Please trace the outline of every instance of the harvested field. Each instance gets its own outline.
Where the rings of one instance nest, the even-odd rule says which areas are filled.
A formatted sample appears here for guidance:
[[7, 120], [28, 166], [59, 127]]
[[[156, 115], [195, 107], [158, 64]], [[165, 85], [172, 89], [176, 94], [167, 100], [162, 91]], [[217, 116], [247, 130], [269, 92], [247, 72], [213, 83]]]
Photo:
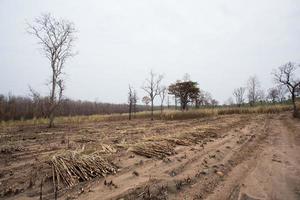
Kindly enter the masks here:
[[155, 120], [137, 119], [132, 121], [92, 122], [60, 124], [55, 128], [49, 129], [42, 125], [38, 126], [25, 125], [3, 126], [0, 131], [0, 196], [4, 199], [41, 199], [54, 199], [56, 195], [60, 199], [191, 199], [299, 199], [300, 195], [300, 156], [300, 124], [298, 119], [292, 119], [289, 112], [279, 114], [239, 114], [212, 116], [198, 119], [180, 120]]

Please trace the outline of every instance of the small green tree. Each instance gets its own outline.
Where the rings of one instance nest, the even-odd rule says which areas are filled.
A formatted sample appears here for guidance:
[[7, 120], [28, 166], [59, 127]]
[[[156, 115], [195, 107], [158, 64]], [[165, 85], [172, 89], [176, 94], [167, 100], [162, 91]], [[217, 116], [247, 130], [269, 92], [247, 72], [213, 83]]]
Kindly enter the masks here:
[[191, 102], [199, 96], [200, 90], [198, 87], [198, 84], [199, 83], [188, 80], [186, 81], [178, 81], [175, 83], [170, 85], [168, 89], [169, 90], [169, 94], [171, 94], [178, 98], [181, 106], [181, 110], [187, 110], [188, 107], [187, 106], [189, 102]]

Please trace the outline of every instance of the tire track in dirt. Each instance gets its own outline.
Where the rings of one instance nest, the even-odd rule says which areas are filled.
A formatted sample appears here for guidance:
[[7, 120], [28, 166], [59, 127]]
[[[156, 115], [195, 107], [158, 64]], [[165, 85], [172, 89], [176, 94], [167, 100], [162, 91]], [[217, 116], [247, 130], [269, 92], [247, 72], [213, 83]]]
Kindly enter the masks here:
[[[179, 121], [181, 123], [173, 122], [157, 122], [158, 127], [154, 124], [145, 123], [140, 125], [136, 122], [132, 125], [127, 123], [113, 123], [113, 127], [102, 127], [102, 131], [117, 131], [112, 134], [106, 134], [105, 141], [110, 141], [117, 136], [125, 138], [130, 142], [138, 142], [150, 136], [157, 136], [169, 134], [170, 137], [177, 132], [184, 133], [201, 131], [202, 128], [206, 126], [216, 128], [217, 138], [209, 139], [203, 148], [203, 142], [199, 144], [187, 146], [178, 146], [174, 149], [178, 153], [163, 160], [150, 159], [139, 156], [127, 151], [122, 150], [113, 156], [115, 161], [120, 164], [121, 170], [115, 175], [110, 175], [104, 178], [97, 178], [91, 181], [79, 184], [73, 188], [60, 190], [60, 199], [70, 198], [87, 199], [149, 199], [156, 197], [159, 199], [184, 199], [205, 198], [219, 186], [227, 177], [228, 173], [242, 162], [248, 158], [244, 155], [250, 155], [252, 150], [259, 146], [259, 141], [264, 135], [264, 129], [265, 115], [240, 115], [234, 116], [223, 116], [218, 118], [201, 120]], [[105, 134], [98, 130], [94, 130], [92, 124], [88, 131], [96, 132], [95, 137], [101, 137]], [[56, 134], [52, 141], [61, 141], [65, 133]], [[32, 155], [36, 155], [40, 152], [37, 144], [29, 146], [36, 148]], [[54, 198], [50, 191], [44, 195], [44, 199], [49, 199]], [[24, 161], [30, 158], [31, 149], [24, 154]], [[71, 139], [81, 139], [80, 135], [72, 132]], [[13, 199], [20, 199], [25, 198], [26, 194], [24, 194], [10, 198]], [[22, 177], [22, 170], [19, 165], [15, 170], [20, 172]], [[40, 153], [47, 155], [50, 149], [48, 149]], [[85, 135], [85, 130], [80, 132]], [[139, 129], [145, 130], [141, 133]], [[23, 154], [18, 154], [21, 158]]]
[[[257, 128], [257, 121], [240, 130], [234, 130], [233, 127], [220, 138], [207, 145], [204, 150], [198, 145], [186, 147], [179, 147], [180, 149], [177, 155], [169, 157], [170, 162], [148, 160], [147, 164], [133, 167], [130, 171], [134, 170], [141, 174], [137, 177], [135, 177], [130, 173], [126, 172], [120, 173], [116, 176], [108, 176], [107, 179], [111, 180], [120, 187], [112, 190], [111, 190], [99, 185], [93, 188], [98, 192], [82, 196], [82, 199], [97, 199], [99, 193], [103, 199], [116, 199], [120, 198], [129, 199], [147, 199], [147, 195], [150, 196], [160, 195], [160, 198], [177, 199], [178, 194], [184, 193], [187, 188], [191, 186], [199, 183], [199, 180], [210, 178], [214, 182], [218, 182], [220, 177], [216, 172], [216, 170], [220, 170], [226, 172], [227, 168], [225, 160], [229, 160], [230, 156], [227, 154], [234, 154], [247, 143], [253, 140], [253, 135], [249, 134], [249, 126], [251, 130]], [[229, 161], [230, 165], [236, 165], [233, 160]], [[148, 189], [149, 194], [144, 194]], [[175, 172], [173, 176], [171, 172]]]
[[[225, 180], [228, 175], [228, 173], [245, 160], [257, 150], [259, 143], [263, 141], [266, 136], [266, 130], [268, 126], [268, 120], [259, 121], [255, 120], [245, 129], [244, 134], [249, 136], [241, 145], [237, 145], [233, 151], [229, 152], [221, 161], [217, 168], [213, 170], [208, 174], [200, 177], [197, 183], [188, 188], [180, 194], [182, 199], [206, 199], [218, 186], [221, 183]], [[180, 199], [177, 195], [169, 199]], [[254, 131], [257, 131], [255, 135], [250, 133]], [[224, 195], [222, 195], [222, 199], [226, 199]], [[259, 131], [260, 125], [263, 127]], [[239, 132], [240, 135], [243, 132]]]
[[208, 199], [215, 200], [217, 199], [242, 200], [250, 199], [255, 200], [260, 200], [264, 199], [269, 200], [284, 199], [295, 200], [300, 199], [300, 169], [299, 165], [300, 161], [300, 140], [296, 139], [300, 137], [300, 128], [298, 119], [293, 119], [288, 115], [284, 114], [271, 119], [268, 131], [268, 136], [265, 143], [262, 144], [260, 151], [235, 168], [229, 175], [227, 179], [220, 185]]

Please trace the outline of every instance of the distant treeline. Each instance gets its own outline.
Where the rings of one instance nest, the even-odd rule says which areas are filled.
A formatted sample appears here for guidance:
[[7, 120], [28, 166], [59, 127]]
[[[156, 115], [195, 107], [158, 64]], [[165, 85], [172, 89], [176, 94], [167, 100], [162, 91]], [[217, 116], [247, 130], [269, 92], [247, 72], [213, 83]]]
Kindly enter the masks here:
[[[42, 118], [47, 117], [47, 115], [49, 106], [49, 98], [45, 97], [33, 98], [35, 97], [28, 97], [9, 95], [0, 95], [0, 121], [17, 120], [23, 119]], [[57, 116], [65, 116], [86, 115], [101, 114], [124, 113], [128, 112], [128, 104], [119, 104], [105, 103], [86, 101], [75, 100], [67, 99], [63, 99], [58, 106], [58, 108], [56, 111]], [[136, 105], [135, 112], [147, 110], [148, 107], [140, 105]]]

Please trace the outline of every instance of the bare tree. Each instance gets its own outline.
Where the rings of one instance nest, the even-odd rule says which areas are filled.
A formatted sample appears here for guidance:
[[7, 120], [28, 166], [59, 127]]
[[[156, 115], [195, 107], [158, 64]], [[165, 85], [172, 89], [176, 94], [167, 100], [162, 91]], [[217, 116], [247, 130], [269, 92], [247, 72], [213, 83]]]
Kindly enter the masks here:
[[191, 79], [190, 75], [187, 73], [185, 73], [183, 77], [182, 81], [190, 81]]
[[[49, 97], [44, 97], [36, 93], [36, 91], [32, 91], [32, 93], [27, 96], [17, 96], [10, 94], [6, 96], [0, 94], [0, 121], [16, 120], [27, 119], [39, 118], [43, 118], [47, 117], [47, 109], [49, 102]], [[94, 101], [87, 101], [75, 100], [64, 98], [61, 102], [59, 108], [56, 112], [56, 116], [67, 116], [90, 115], [99, 114], [128, 113], [128, 103], [124, 104], [103, 103]], [[136, 111], [141, 110], [146, 110], [146, 108], [138, 105], [136, 105]]]
[[200, 90], [200, 91], [197, 97], [197, 101], [196, 104], [199, 104], [195, 107], [203, 106], [207, 106], [212, 104], [211, 103], [213, 99], [211, 94], [210, 93], [203, 90]]
[[214, 107], [219, 105], [219, 103], [216, 99], [212, 99], [211, 101], [211, 105]]
[[233, 98], [231, 97], [229, 97], [225, 102], [226, 105], [232, 106], [234, 103]]
[[277, 87], [273, 87], [275, 88], [271, 88], [268, 90], [268, 94], [267, 99], [271, 100], [272, 103], [274, 103], [279, 100], [279, 91]]
[[128, 99], [129, 113], [128, 111], [129, 115], [129, 120], [131, 120], [132, 110], [134, 98], [134, 93], [132, 88], [129, 84]]
[[260, 103], [264, 103], [262, 102], [266, 101], [266, 95], [264, 90], [262, 89], [258, 89], [257, 94], [257, 99]]
[[278, 92], [278, 96], [279, 102], [283, 103], [282, 102], [286, 99], [286, 94], [288, 93], [288, 89], [283, 85], [279, 85], [276, 87]]
[[258, 93], [260, 86], [260, 84], [258, 78], [255, 76], [251, 76], [248, 80], [247, 86], [248, 94], [248, 100], [251, 106], [253, 106], [259, 99], [259, 91]]
[[178, 99], [176, 95], [174, 95], [173, 99], [174, 97], [175, 109], [176, 111], [177, 109], [178, 100], [176, 99]]
[[167, 87], [163, 86], [160, 88], [159, 96], [160, 98], [160, 105], [161, 115], [163, 111], [163, 105], [165, 98], [167, 94]]
[[276, 70], [273, 72], [275, 80], [278, 84], [286, 86], [291, 95], [293, 106], [293, 116], [296, 117], [298, 116], [298, 112], [296, 102], [297, 91], [299, 90], [300, 86], [300, 77], [296, 77], [296, 72], [299, 72], [296, 70], [299, 70], [299, 65], [297, 65], [294, 63], [289, 62], [281, 66]]
[[132, 102], [133, 106], [133, 110], [134, 116], [137, 111], [137, 104], [138, 98], [136, 90], [134, 88], [133, 93]]
[[65, 89], [63, 75], [63, 70], [66, 62], [70, 57], [74, 56], [73, 50], [73, 46], [75, 38], [74, 34], [76, 31], [73, 23], [66, 20], [58, 20], [53, 17], [49, 14], [44, 14], [37, 18], [36, 17], [34, 24], [28, 26], [28, 33], [32, 35], [37, 38], [44, 54], [49, 61], [52, 72], [50, 83], [51, 87], [50, 91], [48, 112], [47, 114], [49, 118], [49, 127], [53, 127], [54, 123], [55, 112], [62, 99], [64, 90]]
[[36, 118], [37, 114], [38, 107], [40, 103], [40, 98], [41, 100], [40, 94], [31, 87], [29, 86], [30, 95], [33, 101], [34, 106], [33, 109], [33, 118]]
[[156, 75], [151, 69], [150, 74], [150, 78], [147, 78], [142, 89], [146, 92], [150, 99], [151, 103], [151, 120], [153, 120], [153, 119], [154, 101], [155, 97], [159, 95], [160, 91], [160, 85], [163, 78], [163, 76], [161, 75]]
[[244, 100], [244, 96], [246, 89], [243, 87], [238, 87], [240, 88], [236, 88], [233, 93], [234, 96], [236, 100], [236, 104], [239, 106], [241, 106], [244, 102], [245, 98]]
[[146, 106], [147, 108], [151, 100], [148, 96], [144, 96], [142, 99], [142, 101]]

